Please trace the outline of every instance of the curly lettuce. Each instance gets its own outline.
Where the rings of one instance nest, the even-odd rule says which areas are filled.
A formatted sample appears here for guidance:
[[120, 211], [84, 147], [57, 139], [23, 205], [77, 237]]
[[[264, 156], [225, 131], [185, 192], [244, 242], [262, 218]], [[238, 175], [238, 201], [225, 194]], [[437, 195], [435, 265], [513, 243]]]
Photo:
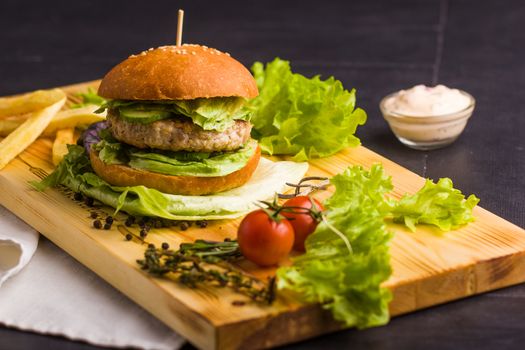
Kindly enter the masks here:
[[296, 73], [292, 73], [289, 62], [278, 58], [265, 66], [257, 61], [251, 68], [257, 83], [260, 93], [258, 97], [248, 102], [247, 108], [251, 113], [251, 121], [253, 125], [252, 136], [258, 140], [263, 151], [269, 154], [291, 154], [297, 162], [317, 157], [325, 157], [333, 154], [346, 147], [359, 145], [360, 141], [354, 134], [358, 126], [364, 124], [367, 118], [366, 114], [361, 108], [355, 108], [356, 98], [355, 88], [350, 91], [344, 89], [341, 82], [332, 77], [322, 81], [318, 75], [310, 79]]
[[247, 110], [243, 108], [246, 101], [244, 98], [234, 97], [223, 97], [221, 98], [206, 98], [190, 100], [184, 100], [174, 101], [173, 105], [176, 111], [181, 114], [190, 117], [194, 123], [200, 126], [205, 130], [212, 130], [223, 131], [232, 126], [235, 120], [249, 120], [249, 114]]
[[[389, 209], [385, 194], [393, 189], [390, 177], [386, 176], [381, 165], [375, 165], [368, 171], [359, 166], [350, 167], [341, 174], [334, 176], [331, 181], [337, 187], [334, 195], [326, 201], [326, 221], [320, 223], [315, 232], [308, 237], [305, 243], [306, 253], [294, 259], [292, 266], [279, 268], [277, 272], [278, 278], [278, 288], [291, 290], [301, 295], [306, 302], [320, 302], [322, 307], [331, 311], [335, 319], [341, 321], [347, 326], [363, 328], [385, 324], [389, 321], [388, 304], [392, 296], [388, 289], [381, 287], [381, 283], [387, 280], [391, 274], [389, 244], [392, 235], [387, 231], [384, 219]], [[352, 250], [351, 254], [345, 243], [329, 226], [327, 222], [341, 232], [350, 243]]]
[[201, 127], [205, 130], [213, 130], [221, 132], [232, 126], [236, 120], [249, 120], [249, 111], [244, 108], [246, 100], [240, 97], [217, 97], [213, 98], [200, 98], [189, 100], [158, 100], [154, 101], [130, 100], [110, 100], [103, 104], [96, 112], [101, 112], [107, 109], [115, 109], [126, 108], [126, 110], [149, 111], [166, 111], [171, 113], [165, 118], [170, 118], [179, 115], [185, 116], [191, 118], [193, 122]]
[[451, 179], [447, 178], [441, 178], [436, 184], [427, 178], [425, 185], [414, 195], [405, 194], [393, 207], [391, 212], [394, 222], [402, 223], [412, 231], [416, 231], [416, 224], [424, 224], [433, 225], [444, 231], [448, 231], [456, 229], [470, 222], [474, 221], [474, 217], [472, 213], [473, 208], [478, 204], [479, 200], [475, 195], [471, 195], [466, 199], [460, 190], [454, 188]]
[[392, 234], [387, 231], [385, 220], [391, 218], [414, 230], [416, 224], [431, 224], [443, 230], [455, 229], [474, 220], [472, 212], [479, 200], [473, 194], [467, 198], [458, 190], [453, 188], [451, 180], [446, 178], [434, 183], [429, 179], [415, 195], [406, 195], [399, 201], [392, 200], [388, 195], [393, 189], [390, 177], [386, 176], [381, 165], [376, 164], [368, 171], [359, 166], [350, 167], [341, 174], [334, 176], [331, 181], [335, 186], [335, 192], [325, 203], [325, 219], [305, 241], [306, 253], [294, 259], [292, 266], [278, 268], [278, 288], [296, 292], [305, 302], [320, 303], [322, 307], [331, 311], [335, 319], [350, 327], [364, 328], [386, 324], [389, 319], [388, 304], [391, 299], [391, 293], [381, 286], [391, 275], [389, 244]]

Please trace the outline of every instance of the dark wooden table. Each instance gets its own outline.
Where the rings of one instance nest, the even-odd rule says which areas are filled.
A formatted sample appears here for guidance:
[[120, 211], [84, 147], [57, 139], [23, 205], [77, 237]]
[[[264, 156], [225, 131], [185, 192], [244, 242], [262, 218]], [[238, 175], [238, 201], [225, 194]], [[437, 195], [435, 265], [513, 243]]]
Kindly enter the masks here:
[[[176, 10], [180, 7], [186, 9], [184, 41], [205, 44], [228, 52], [247, 65], [257, 60], [265, 62], [277, 56], [291, 60], [294, 70], [308, 76], [319, 74], [325, 77], [332, 75], [341, 80], [346, 88], [356, 87], [358, 94], [358, 104], [368, 112], [369, 121], [357, 132], [364, 145], [423, 176], [433, 178], [449, 176], [462, 191], [479, 195], [482, 206], [520, 226], [525, 228], [525, 117], [523, 113], [525, 96], [525, 3], [521, 0], [441, 0], [263, 1], [209, 1], [206, 7], [204, 1], [36, 1], [2, 0], [0, 4], [0, 95], [4, 95], [100, 78], [107, 70], [130, 54], [152, 47], [175, 42]], [[525, 345], [525, 284], [447, 304], [393, 319], [388, 326], [362, 331], [348, 330], [289, 346], [293, 348], [412, 349], [523, 349]], [[387, 93], [421, 83], [430, 84], [441, 83], [469, 91], [478, 101], [473, 118], [461, 138], [449, 148], [428, 152], [413, 151], [403, 146], [394, 138], [379, 112], [378, 101]], [[0, 349], [97, 349], [92, 345], [0, 327]]]

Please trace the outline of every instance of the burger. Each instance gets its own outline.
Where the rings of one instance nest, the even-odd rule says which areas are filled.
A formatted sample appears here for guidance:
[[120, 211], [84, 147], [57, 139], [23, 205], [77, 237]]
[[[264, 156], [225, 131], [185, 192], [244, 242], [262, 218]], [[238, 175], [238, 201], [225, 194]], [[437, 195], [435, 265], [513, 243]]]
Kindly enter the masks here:
[[133, 55], [116, 66], [103, 78], [97, 93], [108, 101], [100, 108], [107, 111], [107, 121], [103, 129], [97, 133], [101, 141], [89, 147], [88, 152], [92, 168], [98, 176], [113, 186], [143, 186], [171, 194], [192, 195], [204, 195], [220, 192], [241, 186], [248, 181], [257, 167], [260, 157], [260, 147], [250, 136], [251, 128], [249, 113], [245, 107], [246, 102], [258, 95], [257, 85], [251, 73], [240, 63], [228, 54], [205, 46], [185, 44], [181, 46], [164, 46]]

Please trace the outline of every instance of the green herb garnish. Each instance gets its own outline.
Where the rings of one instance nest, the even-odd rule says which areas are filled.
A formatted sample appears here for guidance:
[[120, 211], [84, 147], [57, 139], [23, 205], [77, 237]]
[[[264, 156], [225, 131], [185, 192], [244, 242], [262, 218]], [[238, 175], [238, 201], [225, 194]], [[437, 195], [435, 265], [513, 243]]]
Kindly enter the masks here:
[[245, 274], [242, 270], [229, 263], [243, 258], [236, 240], [226, 240], [222, 242], [197, 240], [193, 243], [182, 243], [178, 250], [157, 249], [154, 245], [149, 245], [144, 254], [144, 259], [136, 261], [142, 269], [155, 276], [163, 276], [170, 274], [179, 282], [189, 287], [194, 288], [201, 284], [205, 284], [220, 287], [229, 287], [241, 294], [248, 296], [254, 301], [271, 304], [275, 298], [275, 290], [274, 279], [270, 279], [268, 284]]
[[72, 108], [80, 108], [89, 105], [96, 105], [100, 106], [104, 104], [105, 104], [106, 100], [97, 94], [97, 93], [92, 87], [88, 88], [86, 92], [84, 92], [76, 94], [76, 96], [81, 98], [82, 102], [80, 103], [74, 104], [70, 107]]

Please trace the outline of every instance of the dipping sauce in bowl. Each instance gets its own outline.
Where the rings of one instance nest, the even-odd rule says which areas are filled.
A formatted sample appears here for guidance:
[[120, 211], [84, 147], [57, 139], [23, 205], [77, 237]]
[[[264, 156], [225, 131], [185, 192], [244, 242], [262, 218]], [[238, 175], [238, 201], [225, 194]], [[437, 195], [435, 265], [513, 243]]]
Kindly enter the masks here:
[[406, 90], [402, 90], [384, 97], [380, 103], [380, 108], [385, 119], [398, 139], [404, 144], [414, 149], [427, 150], [444, 147], [455, 141], [464, 129], [475, 107], [475, 100], [471, 95], [461, 90], [453, 89], [440, 85], [429, 87], [422, 85], [418, 85]]

